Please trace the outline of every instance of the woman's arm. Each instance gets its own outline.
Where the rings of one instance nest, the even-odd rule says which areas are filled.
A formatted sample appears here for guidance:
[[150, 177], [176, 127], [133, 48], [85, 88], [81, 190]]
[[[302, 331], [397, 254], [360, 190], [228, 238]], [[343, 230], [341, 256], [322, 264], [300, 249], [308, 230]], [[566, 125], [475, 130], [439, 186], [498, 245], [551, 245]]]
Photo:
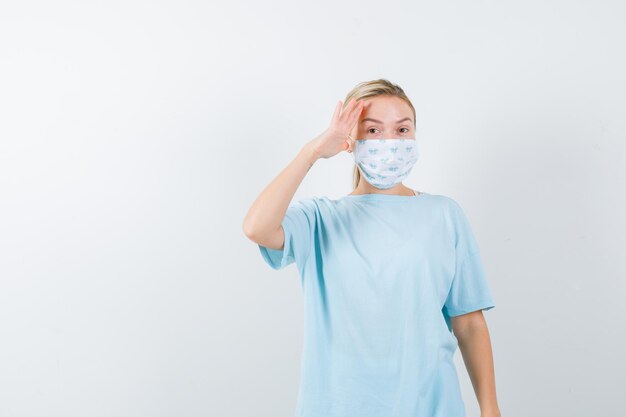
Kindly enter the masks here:
[[253, 203], [244, 219], [242, 227], [245, 234], [248, 238], [258, 244], [273, 249], [282, 250], [284, 243], [284, 232], [282, 228], [282, 221], [295, 192], [310, 169], [319, 158], [328, 158], [342, 151], [349, 150], [348, 135], [356, 123], [363, 106], [363, 102], [352, 99], [342, 111], [342, 101], [338, 102], [332, 117], [330, 125], [323, 133], [303, 146], [295, 158], [270, 182]]
[[312, 166], [320, 157], [314, 140], [305, 144], [296, 156], [261, 193], [256, 199], [248, 211], [243, 223], [243, 229], [246, 236], [254, 242], [273, 249], [282, 249], [284, 244], [284, 234], [281, 223], [288, 207], [297, 189]]
[[458, 340], [459, 347], [477, 398], [481, 412], [481, 417], [501, 417], [496, 395], [495, 380], [493, 358], [490, 338], [488, 328], [481, 309], [473, 312], [457, 316], [451, 318], [451, 323], [454, 333]]

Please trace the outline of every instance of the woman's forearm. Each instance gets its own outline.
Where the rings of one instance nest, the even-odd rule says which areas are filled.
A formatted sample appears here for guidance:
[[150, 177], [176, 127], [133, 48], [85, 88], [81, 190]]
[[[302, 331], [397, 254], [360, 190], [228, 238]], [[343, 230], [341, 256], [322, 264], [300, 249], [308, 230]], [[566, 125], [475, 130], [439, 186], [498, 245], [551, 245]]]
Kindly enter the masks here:
[[500, 413], [496, 395], [494, 364], [491, 343], [487, 325], [481, 311], [453, 318], [455, 334], [459, 343], [459, 347], [477, 398], [481, 412], [481, 417], [500, 417]]
[[263, 189], [249, 209], [244, 219], [243, 230], [248, 237], [261, 240], [266, 236], [276, 231], [280, 226], [289, 205], [297, 189], [312, 166], [319, 157], [313, 140], [304, 145], [293, 160]]

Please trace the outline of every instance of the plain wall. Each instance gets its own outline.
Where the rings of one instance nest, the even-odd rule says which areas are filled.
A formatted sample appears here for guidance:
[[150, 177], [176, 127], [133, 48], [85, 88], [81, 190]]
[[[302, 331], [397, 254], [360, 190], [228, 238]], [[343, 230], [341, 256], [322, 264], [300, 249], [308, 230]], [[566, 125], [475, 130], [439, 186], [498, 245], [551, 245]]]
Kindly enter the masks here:
[[[241, 225], [248, 208], [261, 190], [294, 158], [300, 147], [327, 128], [335, 105], [358, 82], [384, 77], [402, 86], [416, 107], [421, 156], [404, 185], [456, 199], [467, 213], [479, 243], [497, 307], [485, 313], [493, 342], [498, 399], [503, 416], [626, 416], [626, 342], [625, 271], [626, 60], [624, 50], [626, 7], [622, 1], [266, 2], [139, 1], [63, 2], [3, 2], [0, 14], [0, 417], [64, 416], [292, 416], [295, 410], [303, 332], [302, 295], [295, 265], [276, 272], [264, 263], [256, 245], [244, 236]], [[315, 164], [293, 198], [325, 195], [335, 199], [351, 192], [352, 155], [343, 153]], [[478, 416], [477, 403], [458, 350], [456, 358], [469, 416]]]

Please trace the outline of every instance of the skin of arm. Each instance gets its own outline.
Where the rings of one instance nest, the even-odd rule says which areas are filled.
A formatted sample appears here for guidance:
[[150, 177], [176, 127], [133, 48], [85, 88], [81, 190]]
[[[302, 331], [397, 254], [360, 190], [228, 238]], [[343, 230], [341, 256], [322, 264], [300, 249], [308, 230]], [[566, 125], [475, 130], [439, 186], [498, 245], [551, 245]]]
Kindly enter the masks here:
[[303, 146], [296, 156], [266, 187], [252, 204], [243, 222], [243, 230], [247, 237], [254, 242], [273, 249], [283, 249], [284, 241], [284, 234], [281, 223], [288, 207], [297, 189], [310, 169], [320, 157], [313, 140]]
[[459, 347], [481, 410], [481, 417], [501, 417], [496, 395], [495, 378], [493, 356], [489, 332], [482, 310], [468, 313], [450, 318], [453, 332], [457, 339]]
[[304, 145], [293, 160], [265, 187], [250, 207], [244, 219], [242, 227], [245, 234], [248, 238], [256, 243], [272, 249], [282, 250], [284, 246], [284, 231], [282, 227], [282, 222], [291, 201], [302, 181], [316, 161], [321, 158], [329, 158], [341, 152], [349, 149], [348, 134], [355, 125], [363, 108], [363, 102], [352, 99], [342, 110], [341, 100], [337, 103], [328, 128], [317, 137]]

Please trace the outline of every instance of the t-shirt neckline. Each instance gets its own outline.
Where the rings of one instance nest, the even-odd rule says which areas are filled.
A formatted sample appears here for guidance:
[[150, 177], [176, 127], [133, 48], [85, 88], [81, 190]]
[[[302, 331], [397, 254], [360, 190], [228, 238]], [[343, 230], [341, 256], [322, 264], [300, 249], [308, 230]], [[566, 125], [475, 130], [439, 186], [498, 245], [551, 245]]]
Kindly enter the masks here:
[[347, 195], [341, 198], [347, 199], [364, 200], [389, 201], [407, 201], [417, 200], [429, 193], [423, 192], [419, 193], [421, 194], [407, 196], [403, 195], [387, 194], [374, 193], [366, 194], [351, 195]]

